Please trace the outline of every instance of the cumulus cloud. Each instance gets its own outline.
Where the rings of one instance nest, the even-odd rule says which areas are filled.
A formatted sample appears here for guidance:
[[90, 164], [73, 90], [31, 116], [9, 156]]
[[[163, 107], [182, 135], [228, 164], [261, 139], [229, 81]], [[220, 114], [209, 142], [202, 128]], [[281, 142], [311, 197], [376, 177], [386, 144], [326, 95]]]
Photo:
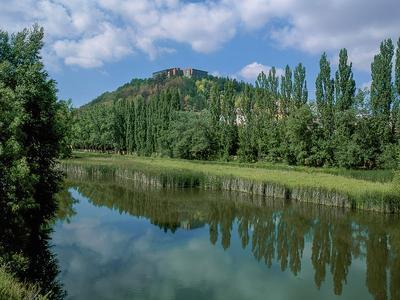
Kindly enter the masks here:
[[320, 1], [316, 0], [224, 0], [191, 2], [180, 0], [137, 0], [133, 1], [115, 0], [20, 0], [14, 1], [0, 0], [0, 27], [7, 30], [15, 31], [37, 22], [45, 27], [47, 47], [45, 54], [60, 59], [67, 65], [76, 65], [87, 68], [100, 67], [105, 63], [117, 60], [138, 51], [144, 52], [152, 59], [163, 53], [169, 53], [174, 50], [165, 46], [166, 40], [190, 45], [195, 52], [208, 53], [219, 49], [241, 31], [256, 31], [270, 37], [269, 41], [278, 46], [298, 49], [313, 54], [327, 51], [333, 54], [343, 47], [347, 47], [356, 68], [369, 69], [370, 62], [382, 39], [389, 37], [395, 38], [399, 35], [400, 21], [398, 14], [400, 7], [398, 0], [345, 1], [341, 0]]
[[334, 0], [321, 2], [317, 0], [303, 1], [287, 0], [283, 5], [285, 11], [282, 15], [288, 22], [283, 26], [277, 26], [272, 30], [271, 35], [276, 42], [285, 47], [291, 47], [300, 49], [309, 53], [319, 53], [323, 51], [336, 51], [344, 47], [348, 48], [350, 58], [358, 69], [368, 70], [372, 59], [378, 50], [380, 41], [386, 38], [398, 38], [400, 31], [400, 21], [398, 14], [400, 3], [396, 0], [368, 1], [358, 0], [350, 1]]
[[[268, 75], [268, 73], [271, 69], [273, 67], [265, 65], [264, 65], [257, 62], [253, 62], [243, 67], [238, 73], [239, 76], [244, 79], [248, 81], [255, 81], [258, 75], [262, 72], [263, 72]], [[279, 76], [284, 74], [283, 70], [279, 68], [276, 68], [276, 74]]]
[[133, 52], [132, 51], [130, 44], [131, 35], [129, 31], [116, 28], [110, 24], [103, 24], [103, 30], [98, 34], [91, 37], [78, 40], [59, 40], [54, 43], [53, 48], [55, 52], [59, 57], [63, 57], [66, 65], [78, 65], [85, 68], [89, 68], [102, 66], [104, 61], [110, 61], [117, 60]]

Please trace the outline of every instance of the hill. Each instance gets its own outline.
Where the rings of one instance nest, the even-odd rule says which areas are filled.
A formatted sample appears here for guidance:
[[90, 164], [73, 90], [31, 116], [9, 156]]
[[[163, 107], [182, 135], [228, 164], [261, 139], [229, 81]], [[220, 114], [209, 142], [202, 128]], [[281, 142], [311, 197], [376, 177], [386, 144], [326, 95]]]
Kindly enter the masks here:
[[[129, 82], [119, 87], [114, 91], [109, 92], [107, 91], [81, 107], [82, 108], [88, 107], [97, 104], [113, 103], [118, 100], [134, 100], [139, 97], [145, 99], [147, 103], [151, 97], [155, 97], [166, 91], [174, 92], [178, 91], [181, 97], [183, 103], [181, 104], [188, 110], [201, 110], [205, 108], [206, 102], [211, 87], [215, 82], [221, 90], [229, 79], [211, 76], [201, 79], [182, 77], [184, 76], [176, 76], [171, 78], [159, 78], [133, 79]], [[245, 83], [235, 81], [235, 87], [238, 92], [244, 90]]]

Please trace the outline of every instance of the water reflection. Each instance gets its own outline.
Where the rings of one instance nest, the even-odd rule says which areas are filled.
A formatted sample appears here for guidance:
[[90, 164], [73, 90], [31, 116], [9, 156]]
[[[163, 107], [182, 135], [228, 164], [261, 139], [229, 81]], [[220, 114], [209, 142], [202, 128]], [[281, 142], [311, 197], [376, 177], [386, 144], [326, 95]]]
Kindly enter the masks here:
[[[149, 188], [131, 182], [115, 181], [111, 178], [101, 179], [76, 178], [67, 183], [74, 189], [65, 195], [60, 216], [63, 220], [70, 220], [71, 224], [63, 230], [59, 229], [54, 240], [61, 253], [61, 263], [69, 261], [68, 272], [79, 266], [70, 263], [72, 257], [80, 262], [88, 260], [99, 269], [100, 274], [110, 273], [122, 280], [131, 280], [133, 273], [143, 275], [133, 287], [137, 288], [138, 298], [160, 298], [160, 291], [165, 298], [193, 297], [189, 291], [195, 284], [173, 291], [169, 290], [172, 285], [157, 283], [157, 294], [139, 295], [148, 284], [156, 284], [152, 268], [161, 268], [171, 276], [196, 272], [198, 277], [194, 282], [205, 280], [201, 274], [211, 276], [208, 285], [215, 285], [222, 280], [217, 276], [228, 276], [213, 267], [230, 258], [222, 253], [208, 255], [210, 244], [235, 253], [235, 262], [226, 263], [223, 268], [238, 267], [245, 269], [251, 266], [253, 274], [262, 278], [273, 275], [270, 281], [274, 283], [276, 293], [283, 293], [284, 287], [277, 284], [276, 279], [281, 278], [284, 284], [298, 285], [291, 280], [279, 277], [289, 271], [296, 277], [303, 273], [302, 268], [311, 269], [315, 291], [321, 290], [321, 294], [312, 294], [311, 298], [324, 297], [330, 294], [325, 290], [328, 286], [331, 293], [344, 296], [344, 289], [349, 281], [346, 296], [352, 298], [361, 294], [365, 288], [373, 299], [400, 299], [400, 230], [398, 216], [353, 212], [304, 204], [299, 205], [269, 200], [260, 197], [234, 193], [203, 192], [194, 190], [178, 191]], [[121, 222], [126, 217], [145, 218], [168, 234], [163, 236], [156, 233], [157, 249], [152, 252], [145, 236], [150, 232], [146, 225], [139, 236], [132, 235], [129, 226], [105, 228], [111, 217], [105, 212], [103, 218], [86, 218], [74, 224], [75, 205], [84, 195], [92, 205], [111, 209], [120, 213], [115, 222]], [[250, 280], [242, 278], [240, 284], [246, 281], [245, 297], [255, 299], [267, 284], [255, 279]], [[178, 239], [186, 234], [177, 235], [178, 231], [196, 234], [198, 228], [202, 232], [207, 230], [209, 245], [204, 244], [204, 239], [195, 239], [184, 248]], [[194, 252], [199, 256], [204, 255], [204, 268], [190, 271], [190, 266], [182, 265], [187, 255]], [[250, 253], [255, 260], [264, 264], [275, 272], [259, 274], [260, 270], [245, 260], [246, 253]], [[102, 281], [101, 294], [106, 299], [108, 282], [100, 275], [90, 274], [98, 284]], [[130, 274], [112, 273], [125, 263], [134, 266]], [[77, 239], [91, 249], [91, 257], [84, 256], [82, 249], [75, 249], [78, 244]], [[203, 282], [202, 294], [197, 290], [197, 299], [210, 297], [207, 284]], [[103, 257], [95, 251], [113, 257], [112, 270], [109, 265], [103, 265]], [[85, 290], [84, 286], [78, 287], [73, 278], [68, 277], [67, 285], [73, 286], [76, 291]], [[221, 294], [222, 298], [241, 298], [225, 289]], [[174, 243], [181, 246], [170, 251], [158, 251]], [[243, 254], [238, 253], [236, 245], [230, 245], [236, 238]], [[355, 284], [359, 276], [364, 283], [363, 289]], [[307, 280], [303, 289], [312, 289]], [[301, 295], [300, 286], [293, 298]], [[131, 223], [138, 229], [142, 223]], [[98, 234], [95, 242], [89, 236]], [[189, 281], [192, 274], [180, 280]], [[281, 274], [277, 273], [274, 266], [279, 266]], [[356, 271], [350, 272], [353, 263]], [[80, 209], [90, 211], [90, 207]], [[120, 294], [123, 299], [128, 294]], [[81, 276], [88, 276], [81, 271]]]
[[20, 280], [37, 286], [41, 294], [47, 295], [48, 299], [63, 299], [65, 295], [62, 285], [57, 279], [59, 272], [56, 258], [52, 250], [49, 242], [50, 236], [50, 229], [45, 225], [38, 224], [37, 226], [31, 224], [31, 228], [24, 228], [20, 226], [11, 226], [9, 222], [1, 218], [0, 225], [0, 262], [4, 259], [9, 270]]

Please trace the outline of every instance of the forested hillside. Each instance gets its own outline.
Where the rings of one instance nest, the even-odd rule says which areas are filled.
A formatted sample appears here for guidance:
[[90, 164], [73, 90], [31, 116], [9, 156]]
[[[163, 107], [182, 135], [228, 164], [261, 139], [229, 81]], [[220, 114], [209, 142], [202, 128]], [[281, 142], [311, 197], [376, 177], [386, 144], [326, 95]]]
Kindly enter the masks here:
[[300, 63], [293, 69], [287, 65], [283, 76], [278, 76], [274, 67], [267, 74], [261, 73], [254, 85], [240, 83], [235, 80], [210, 77], [199, 80], [177, 77], [166, 79], [135, 79], [113, 92], [103, 94], [87, 105], [75, 111], [73, 147], [79, 149], [110, 151], [143, 155], [157, 155], [189, 159], [209, 160], [214, 159], [250, 161], [263, 160], [310, 166], [336, 166], [348, 168], [393, 168], [397, 166], [399, 155], [400, 114], [399, 110], [400, 92], [400, 38], [396, 48], [390, 39], [382, 42], [378, 53], [371, 64], [372, 83], [370, 89], [357, 90], [346, 49], [342, 49], [339, 54], [338, 69], [333, 71], [325, 53], [321, 56], [319, 73], [315, 81], [315, 99], [309, 100], [305, 67]]

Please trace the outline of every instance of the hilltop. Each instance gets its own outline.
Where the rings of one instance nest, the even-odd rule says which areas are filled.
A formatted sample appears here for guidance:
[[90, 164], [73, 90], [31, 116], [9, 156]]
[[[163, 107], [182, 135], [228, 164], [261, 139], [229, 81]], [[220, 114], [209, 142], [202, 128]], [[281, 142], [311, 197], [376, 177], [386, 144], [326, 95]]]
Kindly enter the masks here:
[[[202, 78], [178, 76], [166, 77], [157, 77], [142, 79], [135, 78], [113, 91], [107, 91], [81, 107], [84, 108], [97, 104], [103, 103], [112, 103], [118, 100], [133, 100], [137, 98], [144, 98], [146, 101], [153, 96], [156, 96], [165, 91], [178, 91], [185, 105], [188, 110], [200, 110], [204, 108], [206, 103], [206, 99], [208, 96], [211, 85], [215, 83], [222, 89], [224, 85], [228, 80], [227, 78], [223, 78], [209, 75]], [[237, 91], [240, 91], [244, 89], [245, 83], [235, 81], [235, 86]]]

